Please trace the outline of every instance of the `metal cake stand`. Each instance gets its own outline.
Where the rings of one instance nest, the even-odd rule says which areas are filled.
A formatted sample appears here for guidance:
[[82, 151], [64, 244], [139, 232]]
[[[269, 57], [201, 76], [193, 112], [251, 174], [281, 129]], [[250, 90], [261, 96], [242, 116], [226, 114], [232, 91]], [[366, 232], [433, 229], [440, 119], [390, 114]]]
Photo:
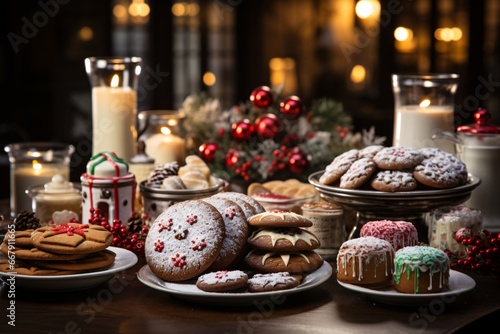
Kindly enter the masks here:
[[319, 181], [325, 170], [312, 173], [308, 179], [311, 184], [315, 186], [321, 197], [326, 201], [337, 204], [357, 212], [357, 221], [355, 226], [351, 232], [349, 238], [359, 237], [359, 230], [363, 224], [369, 221], [386, 219], [393, 220], [402, 220], [412, 222], [416, 227], [419, 234], [419, 240], [423, 242], [428, 242], [428, 229], [425, 221], [426, 214], [438, 208], [463, 204], [470, 196], [472, 191], [481, 184], [481, 179], [469, 173], [468, 176], [468, 181], [465, 185], [453, 188], [432, 190], [417, 190], [405, 192], [384, 192], [372, 190], [354, 189], [347, 189], [321, 184]]

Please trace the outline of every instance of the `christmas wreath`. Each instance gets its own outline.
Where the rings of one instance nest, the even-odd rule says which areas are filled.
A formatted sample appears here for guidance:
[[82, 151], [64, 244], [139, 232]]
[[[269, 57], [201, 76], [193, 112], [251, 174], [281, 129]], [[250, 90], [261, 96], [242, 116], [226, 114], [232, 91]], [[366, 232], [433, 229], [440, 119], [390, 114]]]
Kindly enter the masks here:
[[208, 97], [205, 93], [189, 95], [183, 103], [182, 109], [186, 117], [183, 126], [188, 139], [188, 153], [198, 154], [210, 167], [213, 172], [220, 177], [233, 180], [238, 177], [247, 182], [261, 182], [271, 179], [283, 179], [292, 177], [305, 180], [310, 173], [323, 169], [338, 155], [352, 148], [361, 148], [369, 145], [382, 144], [386, 138], [376, 136], [374, 127], [354, 134], [352, 119], [344, 110], [342, 104], [331, 99], [325, 98], [314, 100], [309, 110], [297, 95], [278, 99], [279, 93], [266, 86], [260, 86], [253, 90], [248, 100], [226, 110], [222, 109], [219, 100]]

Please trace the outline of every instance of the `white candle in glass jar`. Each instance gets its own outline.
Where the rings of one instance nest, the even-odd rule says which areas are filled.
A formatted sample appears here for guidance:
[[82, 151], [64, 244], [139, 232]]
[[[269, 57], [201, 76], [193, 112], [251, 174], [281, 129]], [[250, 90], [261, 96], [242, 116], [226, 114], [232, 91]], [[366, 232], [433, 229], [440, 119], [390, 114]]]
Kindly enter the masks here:
[[137, 95], [136, 91], [129, 87], [118, 87], [118, 76], [115, 75], [111, 83], [111, 87], [100, 86], [92, 88], [92, 106], [93, 128], [93, 155], [106, 151], [113, 152], [127, 162], [136, 154], [136, 145], [137, 131], [135, 126], [136, 122], [137, 108]]
[[69, 179], [69, 175], [68, 167], [63, 164], [55, 164], [39, 163], [34, 159], [32, 164], [16, 164], [16, 168], [12, 171], [11, 184], [12, 193], [15, 203], [15, 207], [14, 211], [18, 213], [22, 210], [32, 211], [32, 200], [26, 192], [31, 187], [43, 185], [51, 180], [54, 175], [59, 174], [63, 176], [65, 180]]
[[434, 147], [438, 147], [454, 154], [454, 149], [453, 144], [444, 142], [438, 144], [432, 138], [434, 134], [444, 131], [454, 131], [454, 113], [453, 106], [434, 106], [423, 103], [429, 100], [425, 100], [421, 105], [409, 105], [396, 107], [396, 116], [394, 130], [394, 138], [393, 142], [394, 146], [403, 146], [417, 148]]
[[162, 127], [162, 133], [158, 133], [151, 136], [144, 141], [146, 146], [145, 150], [146, 154], [154, 159], [156, 166], [175, 161], [182, 164], [185, 158], [186, 143], [184, 139], [171, 133], [167, 127]]

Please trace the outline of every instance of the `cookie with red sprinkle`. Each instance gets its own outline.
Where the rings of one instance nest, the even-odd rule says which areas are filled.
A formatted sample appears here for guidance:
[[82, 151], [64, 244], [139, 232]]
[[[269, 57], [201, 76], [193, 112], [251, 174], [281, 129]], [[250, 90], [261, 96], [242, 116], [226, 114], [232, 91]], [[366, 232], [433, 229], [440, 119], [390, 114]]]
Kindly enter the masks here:
[[155, 275], [166, 281], [181, 281], [191, 279], [203, 273], [212, 265], [219, 255], [226, 234], [223, 217], [214, 206], [201, 200], [189, 200], [174, 204], [168, 208], [154, 221], [149, 230], [145, 243], [145, 257], [148, 265]]
[[214, 292], [233, 291], [245, 287], [248, 281], [248, 275], [244, 272], [240, 270], [234, 270], [230, 271], [226, 270], [219, 270], [221, 271], [212, 272], [202, 275], [197, 279], [196, 286], [201, 290], [209, 292]]

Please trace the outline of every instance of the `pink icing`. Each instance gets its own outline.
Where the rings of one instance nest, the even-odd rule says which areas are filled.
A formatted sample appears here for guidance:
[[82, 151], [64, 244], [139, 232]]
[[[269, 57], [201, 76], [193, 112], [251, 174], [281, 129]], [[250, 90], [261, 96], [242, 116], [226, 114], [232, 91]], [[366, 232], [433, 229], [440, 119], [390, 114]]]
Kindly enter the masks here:
[[360, 236], [365, 237], [371, 236], [385, 240], [391, 243], [395, 251], [396, 251], [403, 247], [416, 245], [418, 242], [418, 234], [416, 228], [412, 223], [403, 221], [380, 220], [368, 222], [360, 229]]

